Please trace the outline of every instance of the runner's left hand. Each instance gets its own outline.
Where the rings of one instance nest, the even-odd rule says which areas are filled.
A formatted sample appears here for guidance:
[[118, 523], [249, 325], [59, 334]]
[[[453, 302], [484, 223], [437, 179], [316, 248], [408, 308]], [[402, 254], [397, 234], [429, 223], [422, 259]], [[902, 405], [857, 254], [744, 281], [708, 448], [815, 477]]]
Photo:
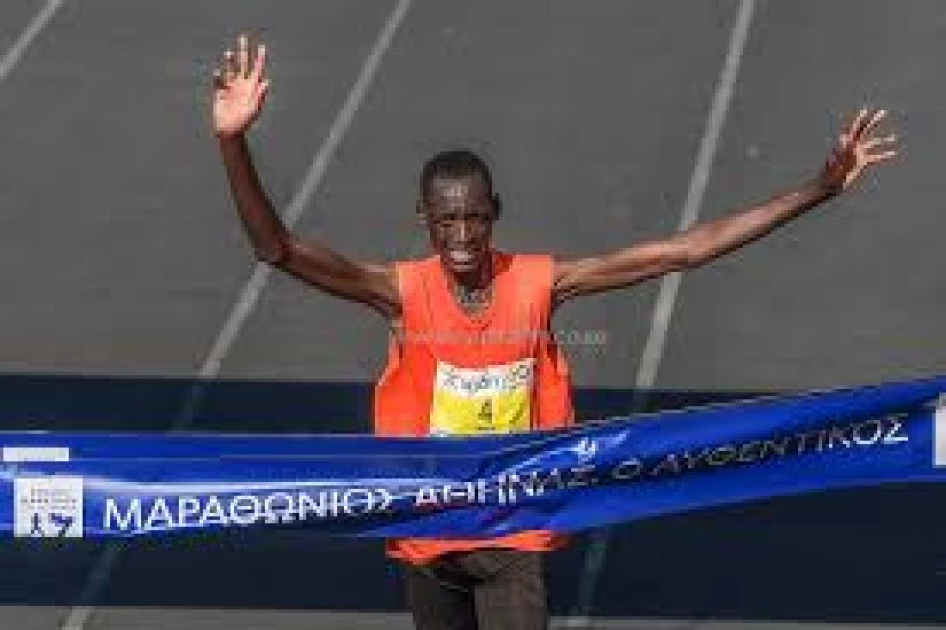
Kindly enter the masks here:
[[872, 133], [886, 115], [886, 110], [872, 110], [862, 108], [845, 130], [839, 135], [838, 142], [828, 159], [821, 174], [821, 183], [828, 189], [839, 192], [849, 188], [867, 166], [886, 161], [898, 155], [893, 146], [897, 136], [890, 134], [879, 138]]

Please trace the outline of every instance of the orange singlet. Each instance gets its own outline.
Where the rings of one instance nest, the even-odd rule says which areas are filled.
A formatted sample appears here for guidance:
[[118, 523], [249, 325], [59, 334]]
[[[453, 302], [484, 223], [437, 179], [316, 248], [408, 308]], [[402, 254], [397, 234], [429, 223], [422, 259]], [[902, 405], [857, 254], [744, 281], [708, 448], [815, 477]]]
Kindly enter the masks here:
[[[519, 432], [563, 427], [573, 423], [570, 376], [565, 358], [550, 333], [552, 268], [551, 256], [493, 253], [494, 282], [491, 303], [475, 316], [464, 313], [455, 301], [439, 257], [395, 263], [402, 308], [400, 329], [392, 334], [387, 365], [376, 386], [374, 404], [375, 433], [382, 436], [432, 436]], [[486, 540], [394, 539], [387, 542], [388, 556], [421, 564], [446, 553], [489, 547], [502, 547], [533, 551], [547, 551], [564, 545], [565, 537], [544, 531], [529, 531]]]

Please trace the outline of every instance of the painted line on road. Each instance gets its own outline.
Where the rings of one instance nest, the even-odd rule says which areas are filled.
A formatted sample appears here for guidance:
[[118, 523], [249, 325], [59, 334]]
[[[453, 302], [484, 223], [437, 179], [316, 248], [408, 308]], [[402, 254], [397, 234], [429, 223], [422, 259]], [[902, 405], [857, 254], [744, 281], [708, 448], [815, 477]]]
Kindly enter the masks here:
[[[687, 230], [696, 223], [711, 172], [720, 136], [734, 91], [741, 61], [747, 42], [755, 4], [754, 0], [741, 0], [731, 33], [728, 50], [716, 89], [696, 159], [679, 225], [679, 231]], [[631, 412], [641, 411], [646, 407], [648, 392], [653, 386], [662, 359], [671, 318], [681, 281], [681, 273], [673, 273], [664, 277], [654, 309], [650, 328], [635, 381], [635, 392]], [[592, 533], [585, 556], [579, 584], [579, 594], [573, 610], [563, 621], [565, 628], [590, 628], [592, 608], [608, 549], [610, 534], [609, 528], [601, 528]]]
[[5, 80], [26, 53], [30, 45], [48, 24], [62, 5], [65, 0], [49, 0], [34, 17], [22, 32], [11, 47], [0, 60], [0, 81]]
[[[406, 16], [412, 0], [399, 0], [387, 19], [348, 96], [332, 124], [329, 133], [311, 162], [303, 180], [291, 201], [281, 214], [287, 228], [292, 228], [317, 190], [334, 155], [374, 79], [383, 57], [390, 47], [397, 31]], [[192, 423], [206, 392], [208, 382], [219, 374], [223, 362], [248, 318], [257, 304], [261, 293], [273, 269], [266, 264], [258, 263], [238, 296], [199, 371], [195, 383], [190, 389], [180, 412], [172, 423], [171, 431], [186, 430]], [[109, 545], [93, 566], [74, 606], [70, 610], [62, 626], [61, 630], [84, 630], [124, 548], [119, 541]]]

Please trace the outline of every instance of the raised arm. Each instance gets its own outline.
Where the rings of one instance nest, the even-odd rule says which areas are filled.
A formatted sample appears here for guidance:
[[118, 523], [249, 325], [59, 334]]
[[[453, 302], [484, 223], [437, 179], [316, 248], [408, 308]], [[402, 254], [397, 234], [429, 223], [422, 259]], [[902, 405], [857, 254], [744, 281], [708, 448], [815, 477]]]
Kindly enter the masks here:
[[892, 147], [894, 136], [878, 138], [871, 133], [885, 115], [885, 110], [871, 112], [863, 108], [840, 136], [838, 143], [818, 176], [795, 190], [721, 219], [701, 224], [666, 239], [643, 243], [598, 256], [556, 262], [553, 295], [557, 304], [574, 297], [625, 287], [668, 273], [697, 267], [756, 240], [850, 187], [867, 166], [890, 159], [896, 154]]
[[269, 86], [265, 73], [266, 49], [261, 44], [252, 55], [247, 37], [240, 36], [237, 53], [226, 51], [222, 67], [214, 73], [213, 109], [213, 125], [235, 205], [258, 258], [336, 296], [368, 305], [388, 317], [396, 317], [400, 307], [393, 266], [353, 261], [315, 240], [302, 242], [288, 231], [276, 212], [263, 187], [252, 161], [245, 134], [261, 111]]

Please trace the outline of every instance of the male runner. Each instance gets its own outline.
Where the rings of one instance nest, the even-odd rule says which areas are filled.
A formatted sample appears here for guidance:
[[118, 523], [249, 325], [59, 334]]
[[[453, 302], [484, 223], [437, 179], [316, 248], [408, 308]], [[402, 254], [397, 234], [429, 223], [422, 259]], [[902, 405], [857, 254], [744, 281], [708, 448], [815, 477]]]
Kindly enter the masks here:
[[[590, 257], [571, 259], [535, 254], [511, 254], [494, 249], [490, 236], [501, 209], [486, 163], [468, 150], [447, 151], [434, 156], [422, 169], [417, 211], [427, 225], [433, 255], [422, 260], [381, 263], [354, 261], [315, 239], [300, 240], [285, 229], [260, 183], [244, 135], [260, 112], [270, 84], [265, 75], [265, 48], [259, 44], [252, 53], [246, 36], [240, 36], [236, 53], [226, 51], [222, 67], [214, 74], [213, 125], [237, 209], [258, 258], [322, 290], [374, 309], [389, 320], [392, 332], [388, 363], [375, 389], [375, 432], [381, 435], [456, 435], [537, 430], [566, 426], [573, 421], [569, 375], [565, 359], [549, 333], [554, 309], [571, 298], [627, 287], [672, 272], [693, 269], [761, 237], [849, 188], [867, 166], [893, 158], [893, 136], [878, 138], [872, 133], [886, 112], [861, 110], [842, 134], [819, 175], [794, 190], [734, 214], [665, 238]], [[405, 564], [409, 605], [419, 630], [527, 630], [547, 628], [548, 617], [541, 553], [562, 546], [563, 538], [547, 531], [529, 531], [490, 540], [389, 540], [388, 553]]]

